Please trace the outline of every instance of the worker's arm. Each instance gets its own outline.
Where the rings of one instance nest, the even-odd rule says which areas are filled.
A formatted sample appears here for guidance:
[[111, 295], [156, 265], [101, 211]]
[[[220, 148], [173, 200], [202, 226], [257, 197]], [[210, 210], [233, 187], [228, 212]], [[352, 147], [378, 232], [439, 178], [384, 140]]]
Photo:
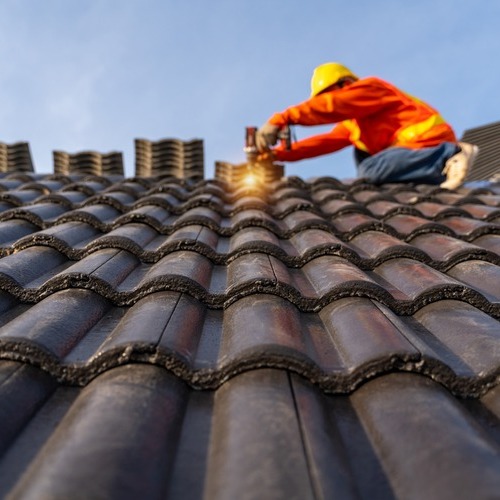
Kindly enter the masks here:
[[330, 132], [313, 136], [296, 142], [292, 144], [292, 150], [286, 150], [280, 145], [272, 150], [276, 160], [291, 162], [327, 154], [337, 151], [352, 144], [349, 139], [349, 130], [341, 123], [333, 128]]
[[288, 108], [282, 112], [274, 114], [267, 122], [280, 127], [288, 124], [311, 125], [318, 125], [338, 122], [348, 119], [365, 117], [380, 110], [381, 106], [392, 104], [395, 99], [394, 94], [388, 88], [386, 83], [376, 78], [367, 78], [355, 82], [343, 88], [321, 94], [299, 104]]

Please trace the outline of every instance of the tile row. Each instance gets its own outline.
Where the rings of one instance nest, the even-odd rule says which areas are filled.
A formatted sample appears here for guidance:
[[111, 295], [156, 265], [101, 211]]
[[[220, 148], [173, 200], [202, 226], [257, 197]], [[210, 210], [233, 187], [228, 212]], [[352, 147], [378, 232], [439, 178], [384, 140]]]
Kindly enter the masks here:
[[[34, 235], [41, 229], [48, 229], [65, 224], [63, 229], [55, 229], [46, 234], [57, 233], [61, 235], [66, 228], [76, 227], [76, 223], [84, 223], [103, 233], [119, 232], [130, 233], [148, 231], [147, 226], [156, 231], [159, 235], [171, 235], [182, 228], [195, 225], [202, 226], [221, 236], [230, 237], [247, 228], [263, 228], [282, 239], [287, 239], [307, 229], [320, 229], [344, 241], [348, 241], [360, 234], [371, 231], [383, 232], [400, 240], [410, 241], [419, 235], [433, 233], [445, 235], [460, 240], [471, 242], [482, 236], [500, 236], [500, 224], [455, 216], [444, 219], [437, 222], [406, 214], [396, 214], [381, 221], [369, 215], [358, 212], [351, 212], [333, 217], [324, 217], [308, 210], [300, 210], [292, 211], [281, 219], [277, 219], [258, 209], [244, 210], [231, 217], [226, 218], [206, 207], [192, 208], [180, 216], [173, 214], [165, 208], [152, 205], [145, 205], [126, 214], [122, 214], [114, 207], [103, 204], [93, 205], [76, 210], [67, 210], [61, 204], [40, 204], [9, 210], [0, 214], [0, 231], [1, 237], [0, 248], [5, 251], [20, 237]], [[88, 231], [82, 226], [83, 232]]]
[[189, 294], [170, 291], [150, 293], [131, 306], [118, 308], [101, 295], [90, 290], [71, 289], [53, 293], [34, 305], [21, 303], [5, 293], [0, 298], [0, 358], [19, 361], [39, 367], [64, 383], [84, 385], [97, 375], [115, 366], [133, 363], [161, 365], [192, 386], [212, 390], [239, 373], [263, 367], [279, 368], [300, 374], [327, 392], [347, 393], [374, 376], [395, 371], [406, 371], [423, 374], [437, 380], [455, 394], [470, 397], [484, 393], [500, 381], [499, 320], [465, 302], [440, 296], [439, 302], [426, 304], [411, 315], [401, 316], [380, 302], [360, 296], [344, 297], [327, 304], [316, 312], [304, 312], [284, 298], [264, 293], [239, 298], [224, 309], [212, 309]]
[[[339, 180], [331, 176], [303, 179], [297, 176], [288, 176], [273, 184], [277, 189], [292, 188], [290, 189], [316, 191], [326, 188], [335, 189], [351, 193], [373, 189], [392, 195], [409, 192], [413, 192], [415, 196], [432, 196], [443, 193], [452, 195], [456, 194], [462, 196], [480, 196], [486, 194], [500, 195], [500, 187], [494, 184], [484, 185], [465, 185], [455, 191], [448, 191], [436, 186], [422, 184], [418, 185], [407, 183], [397, 183], [374, 186], [367, 179], [357, 178]], [[22, 172], [11, 173], [0, 173], [0, 184], [7, 182], [16, 182], [21, 183], [36, 182], [57, 181], [67, 184], [78, 182], [96, 181], [110, 184], [124, 182], [138, 182], [150, 187], [154, 185], [169, 183], [176, 183], [191, 191], [205, 185], [220, 186], [231, 192], [241, 187], [215, 179], [205, 180], [195, 182], [164, 175], [148, 177], [135, 177], [125, 178], [119, 175], [95, 175], [78, 173], [62, 174], [58, 173], [54, 174]]]
[[286, 299], [303, 311], [317, 311], [331, 302], [347, 296], [361, 296], [375, 299], [403, 315], [411, 314], [430, 302], [442, 299], [459, 299], [495, 316], [499, 317], [499, 266], [466, 254], [444, 273], [408, 256], [392, 255], [371, 270], [363, 270], [347, 259], [334, 255], [316, 255], [299, 268], [290, 267], [268, 253], [242, 253], [224, 265], [214, 264], [210, 259], [195, 251], [177, 250], [168, 253], [156, 263], [142, 263], [132, 252], [115, 248], [96, 250], [78, 261], [71, 261], [62, 253], [50, 247], [31, 247], [0, 259], [0, 289], [25, 302], [37, 302], [57, 291], [72, 288], [82, 288], [94, 290], [117, 305], [129, 305], [154, 291], [174, 291], [187, 293], [212, 308], [225, 307], [242, 297], [259, 293], [270, 293]]
[[288, 238], [280, 238], [266, 227], [245, 226], [231, 236], [221, 236], [205, 225], [194, 224], [178, 225], [170, 235], [160, 234], [155, 227], [144, 223], [127, 223], [104, 234], [88, 222], [65, 222], [40, 231], [28, 221], [12, 220], [0, 224], [0, 254], [3, 258], [8, 257], [9, 266], [25, 267], [23, 260], [29, 248], [33, 254], [37, 249], [52, 248], [72, 260], [81, 260], [100, 250], [123, 250], [133, 255], [143, 263], [157, 263], [174, 252], [184, 251], [197, 253], [217, 265], [226, 265], [247, 254], [266, 254], [277, 259], [287, 267], [298, 268], [321, 256], [339, 256], [364, 270], [372, 270], [389, 260], [404, 257], [424, 263], [433, 268], [444, 272], [462, 261], [481, 260], [494, 265], [500, 265], [500, 234], [479, 235], [470, 243], [440, 232], [425, 232], [420, 226], [407, 242], [383, 231], [364, 226], [363, 232], [354, 226], [350, 238], [341, 239], [323, 228], [310, 228], [306, 225]]
[[495, 498], [500, 490], [498, 435], [500, 412], [500, 393], [498, 387], [475, 402], [461, 401], [431, 379], [413, 374], [390, 374], [370, 381], [348, 396], [326, 396], [304, 379], [279, 370], [257, 369], [234, 378], [215, 391], [194, 391], [162, 368], [138, 364], [113, 369], [100, 376], [83, 389], [58, 386], [54, 380], [30, 366], [6, 362], [0, 363], [0, 414], [8, 424], [0, 426], [0, 495], [15, 498], [72, 498], [83, 490], [88, 497], [123, 498], [200, 498], [235, 499], [269, 498], [270, 492], [278, 491], [283, 498], [443, 498]]
[[[273, 193], [245, 188], [234, 193], [230, 204], [223, 199], [228, 196], [222, 189], [214, 190], [213, 186], [199, 189], [189, 195], [177, 185], [170, 184], [148, 190], [141, 184], [124, 183], [111, 186], [96, 195], [95, 182], [70, 185], [59, 191], [59, 182], [52, 189], [46, 185], [26, 185], [21, 189], [12, 189], [0, 194], [0, 208], [2, 212], [13, 211], [17, 208], [51, 204], [62, 205], [66, 211], [101, 204], [112, 206], [121, 213], [126, 213], [146, 205], [159, 206], [178, 216], [197, 206], [209, 208], [223, 217], [230, 217], [243, 210], [258, 209], [280, 220], [290, 213], [297, 210], [308, 210], [327, 217], [349, 213], [365, 213], [379, 219], [383, 219], [398, 214], [406, 214], [436, 220], [456, 216], [488, 221], [500, 219], [500, 206], [488, 205], [478, 199], [468, 199], [452, 205], [443, 203], [444, 200], [432, 201], [425, 199], [417, 200], [412, 204], [379, 194], [372, 200], [355, 195], [346, 197], [345, 193], [332, 190], [323, 190], [316, 193], [301, 192], [297, 193], [284, 189]], [[492, 201], [490, 195], [487, 200]]]
[[44, 176], [11, 175], [0, 179], [1, 198], [10, 199], [17, 205], [37, 200], [44, 201], [44, 196], [60, 194], [60, 201], [78, 205], [96, 195], [110, 195], [110, 201], [114, 195], [123, 195], [115, 201], [122, 204], [125, 210], [136, 199], [140, 197], [165, 194], [171, 197], [167, 200], [174, 207], [199, 196], [211, 196], [220, 210], [228, 210], [235, 209], [226, 204], [232, 204], [248, 195], [253, 195], [271, 204], [295, 198], [321, 205], [335, 200], [367, 205], [371, 204], [379, 205], [386, 211], [397, 205], [412, 207], [420, 204], [423, 212], [439, 212], [445, 209], [442, 205], [458, 209], [463, 205], [480, 205], [485, 212], [489, 209], [490, 214], [500, 206], [500, 196], [493, 185], [487, 189], [462, 189], [456, 193], [431, 186], [393, 185], [379, 186], [356, 182], [351, 185], [329, 178], [307, 182], [297, 178], [287, 178], [280, 181], [255, 187], [224, 183], [216, 180], [202, 181], [194, 184], [171, 178], [123, 178], [108, 176], [64, 176], [60, 175]]

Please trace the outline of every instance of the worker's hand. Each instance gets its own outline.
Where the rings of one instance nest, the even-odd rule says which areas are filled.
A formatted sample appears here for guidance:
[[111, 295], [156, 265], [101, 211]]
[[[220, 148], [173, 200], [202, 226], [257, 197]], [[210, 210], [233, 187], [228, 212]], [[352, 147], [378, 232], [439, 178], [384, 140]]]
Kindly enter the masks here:
[[269, 151], [270, 147], [276, 144], [278, 139], [278, 133], [281, 128], [276, 125], [270, 123], [266, 123], [257, 130], [256, 137], [256, 143], [257, 149], [261, 152]]
[[265, 165], [267, 164], [271, 164], [275, 161], [276, 157], [274, 152], [272, 151], [268, 151], [263, 153], [262, 153], [257, 156], [257, 162]]

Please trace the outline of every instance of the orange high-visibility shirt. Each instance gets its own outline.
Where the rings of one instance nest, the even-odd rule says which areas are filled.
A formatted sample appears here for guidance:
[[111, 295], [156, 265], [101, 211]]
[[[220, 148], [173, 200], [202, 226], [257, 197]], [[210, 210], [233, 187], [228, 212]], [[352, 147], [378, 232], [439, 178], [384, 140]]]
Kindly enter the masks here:
[[284, 151], [281, 146], [274, 149], [277, 159], [283, 161], [294, 161], [334, 152], [352, 144], [372, 155], [390, 147], [405, 147], [415, 149], [436, 146], [443, 142], [457, 142], [452, 128], [439, 114], [436, 110], [426, 103], [405, 93], [389, 83], [373, 76], [356, 81], [342, 88], [322, 93], [271, 117], [269, 122], [276, 125], [297, 124], [306, 126], [338, 123], [329, 133], [313, 136], [294, 143], [291, 151]]

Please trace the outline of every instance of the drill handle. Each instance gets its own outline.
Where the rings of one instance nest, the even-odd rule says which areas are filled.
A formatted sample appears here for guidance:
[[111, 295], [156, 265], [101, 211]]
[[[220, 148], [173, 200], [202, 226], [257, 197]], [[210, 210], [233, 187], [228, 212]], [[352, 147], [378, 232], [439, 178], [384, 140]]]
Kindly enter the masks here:
[[280, 141], [281, 145], [284, 149], [288, 151], [291, 150], [292, 144], [292, 131], [291, 126], [287, 124], [282, 128], [281, 129], [278, 134], [278, 138]]

